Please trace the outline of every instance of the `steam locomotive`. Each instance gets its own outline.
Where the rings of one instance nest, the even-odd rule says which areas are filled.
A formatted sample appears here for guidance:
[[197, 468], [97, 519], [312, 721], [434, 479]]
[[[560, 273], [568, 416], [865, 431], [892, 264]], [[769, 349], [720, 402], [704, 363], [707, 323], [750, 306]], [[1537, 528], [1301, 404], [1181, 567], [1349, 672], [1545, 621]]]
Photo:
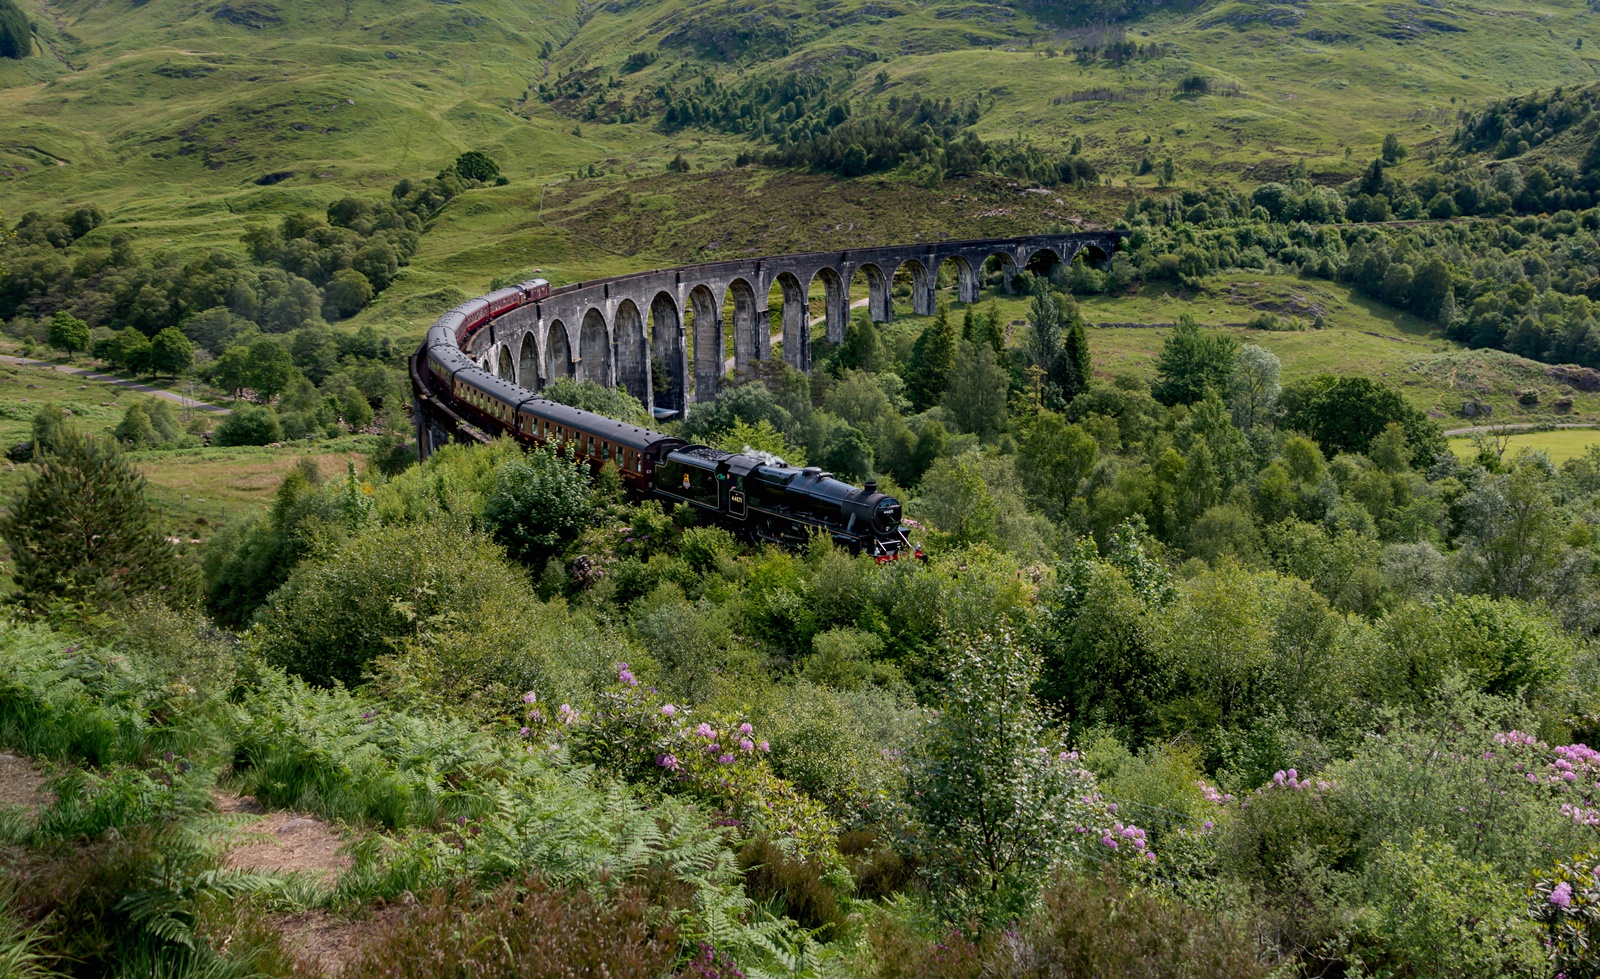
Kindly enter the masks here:
[[473, 426], [490, 435], [507, 434], [525, 444], [557, 446], [596, 468], [612, 463], [635, 494], [693, 508], [703, 517], [749, 539], [792, 547], [804, 545], [814, 533], [827, 533], [839, 544], [886, 562], [912, 553], [901, 523], [902, 505], [869, 481], [860, 489], [816, 467], [801, 468], [743, 453], [730, 453], [584, 411], [540, 397], [479, 367], [462, 350], [473, 334], [503, 312], [548, 298], [551, 286], [544, 280], [532, 280], [466, 303], [443, 315], [430, 330], [411, 362], [412, 381], [419, 399], [432, 396]]

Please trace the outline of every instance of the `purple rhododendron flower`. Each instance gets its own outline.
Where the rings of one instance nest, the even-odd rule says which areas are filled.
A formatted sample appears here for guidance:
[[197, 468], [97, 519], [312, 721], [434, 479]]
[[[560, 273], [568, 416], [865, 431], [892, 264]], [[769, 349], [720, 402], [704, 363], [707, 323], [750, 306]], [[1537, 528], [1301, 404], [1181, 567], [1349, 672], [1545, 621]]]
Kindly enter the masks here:
[[752, 752], [755, 746], [753, 742], [747, 738], [743, 738], [739, 743], [741, 750], [747, 753]]
[[1572, 889], [1570, 883], [1563, 881], [1553, 889], [1549, 897], [1549, 902], [1553, 905], [1563, 908], [1570, 906], [1572, 898]]
[[669, 703], [662, 706], [661, 709], [661, 713], [667, 717], [671, 717], [675, 716], [677, 712], [677, 708], [673, 705]]
[[1108, 847], [1112, 849], [1117, 849], [1119, 845], [1118, 841], [1108, 834], [1103, 836], [1101, 842]]
[[523, 737], [528, 737], [530, 734], [530, 728], [525, 726], [520, 728], [519, 734]]
[[770, 752], [770, 747], [769, 742], [765, 740], [761, 740], [757, 746], [761, 752]]
[[715, 732], [707, 722], [701, 722], [695, 729], [696, 736], [707, 739], [711, 739], [715, 737]]
[[536, 703], [536, 692], [529, 690], [523, 696], [524, 702], [530, 705]]
[[569, 704], [563, 703], [558, 710], [560, 715], [561, 722], [566, 726], [572, 726], [578, 719], [578, 712]]
[[730, 754], [722, 754], [717, 759], [719, 764], [726, 765], [731, 764], [735, 761], [735, 757]]
[[753, 726], [747, 722], [739, 725], [738, 732], [744, 735], [749, 735], [753, 733]]

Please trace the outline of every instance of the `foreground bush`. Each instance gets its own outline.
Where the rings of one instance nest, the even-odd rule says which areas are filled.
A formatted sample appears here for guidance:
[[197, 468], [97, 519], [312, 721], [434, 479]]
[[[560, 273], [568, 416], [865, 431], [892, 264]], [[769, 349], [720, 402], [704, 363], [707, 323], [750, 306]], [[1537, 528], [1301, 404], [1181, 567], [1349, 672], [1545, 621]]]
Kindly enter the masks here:
[[671, 926], [662, 924], [642, 888], [628, 887], [602, 897], [582, 888], [552, 888], [536, 880], [521, 891], [508, 885], [475, 907], [468, 895], [438, 892], [398, 922], [387, 927], [341, 975], [345, 979], [442, 979], [469, 976], [479, 979], [561, 979], [585, 977], [612, 979], [655, 979], [667, 973], [677, 957], [677, 933]]
[[1131, 888], [1113, 876], [1097, 878], [1061, 877], [1044, 891], [1036, 911], [1011, 930], [993, 932], [975, 943], [957, 931], [936, 939], [925, 938], [898, 921], [884, 917], [869, 927], [868, 940], [874, 975], [886, 979], [1100, 979], [1104, 977], [1138, 977], [1144, 979], [1244, 979], [1266, 975], [1266, 968], [1256, 961], [1252, 941], [1229, 923], [1165, 898], [1152, 889]]

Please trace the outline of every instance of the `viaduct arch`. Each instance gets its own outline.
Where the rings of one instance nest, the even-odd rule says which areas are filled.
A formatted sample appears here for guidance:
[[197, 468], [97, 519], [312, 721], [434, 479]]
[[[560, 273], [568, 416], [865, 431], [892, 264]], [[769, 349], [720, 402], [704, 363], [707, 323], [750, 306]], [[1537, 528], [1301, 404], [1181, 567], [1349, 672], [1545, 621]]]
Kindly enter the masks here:
[[803, 371], [811, 370], [811, 292], [820, 287], [821, 319], [828, 343], [843, 341], [850, 314], [850, 281], [862, 272], [868, 285], [867, 310], [875, 322], [892, 319], [895, 280], [910, 281], [912, 309], [921, 316], [935, 313], [938, 274], [947, 266], [953, 272], [959, 300], [976, 302], [985, 268], [1000, 270], [1006, 285], [1031, 262], [1071, 264], [1079, 254], [1098, 265], [1108, 262], [1128, 232], [1107, 230], [994, 239], [947, 241], [759, 257], [647, 271], [556, 287], [548, 298], [507, 311], [468, 338], [464, 352], [493, 373], [535, 392], [561, 376], [624, 388], [651, 409], [686, 414], [693, 402], [712, 401], [723, 384], [730, 343], [734, 370], [739, 373], [772, 356], [770, 296], [776, 287], [783, 300], [780, 339], [784, 363]]

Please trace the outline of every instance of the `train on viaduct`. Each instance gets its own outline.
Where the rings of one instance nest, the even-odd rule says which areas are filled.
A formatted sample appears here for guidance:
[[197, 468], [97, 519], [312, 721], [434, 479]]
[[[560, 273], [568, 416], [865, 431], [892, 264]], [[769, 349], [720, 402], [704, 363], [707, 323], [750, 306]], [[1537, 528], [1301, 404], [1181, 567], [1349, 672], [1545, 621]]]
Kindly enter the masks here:
[[[627, 390], [658, 418], [687, 416], [693, 402], [713, 401], [726, 376], [725, 331], [733, 330], [733, 371], [746, 373], [754, 363], [773, 357], [769, 296], [778, 288], [782, 297], [782, 359], [794, 368], [809, 372], [811, 365], [811, 313], [808, 299], [816, 282], [822, 283], [824, 334], [831, 343], [843, 341], [850, 311], [850, 282], [860, 272], [868, 285], [867, 312], [875, 323], [892, 319], [894, 282], [910, 279], [912, 311], [922, 316], [935, 313], [937, 275], [947, 261], [954, 269], [959, 300], [977, 302], [982, 270], [997, 262], [1007, 283], [1032, 262], [1071, 263], [1080, 256], [1096, 266], [1106, 264], [1128, 232], [1106, 230], [977, 240], [941, 241], [717, 261], [542, 288], [536, 294], [509, 288], [451, 310], [440, 322], [466, 311], [468, 327], [456, 329], [461, 351], [487, 374], [534, 393], [561, 376]], [[462, 437], [457, 414], [430, 398], [417, 404], [418, 449], [424, 457], [443, 440]]]

